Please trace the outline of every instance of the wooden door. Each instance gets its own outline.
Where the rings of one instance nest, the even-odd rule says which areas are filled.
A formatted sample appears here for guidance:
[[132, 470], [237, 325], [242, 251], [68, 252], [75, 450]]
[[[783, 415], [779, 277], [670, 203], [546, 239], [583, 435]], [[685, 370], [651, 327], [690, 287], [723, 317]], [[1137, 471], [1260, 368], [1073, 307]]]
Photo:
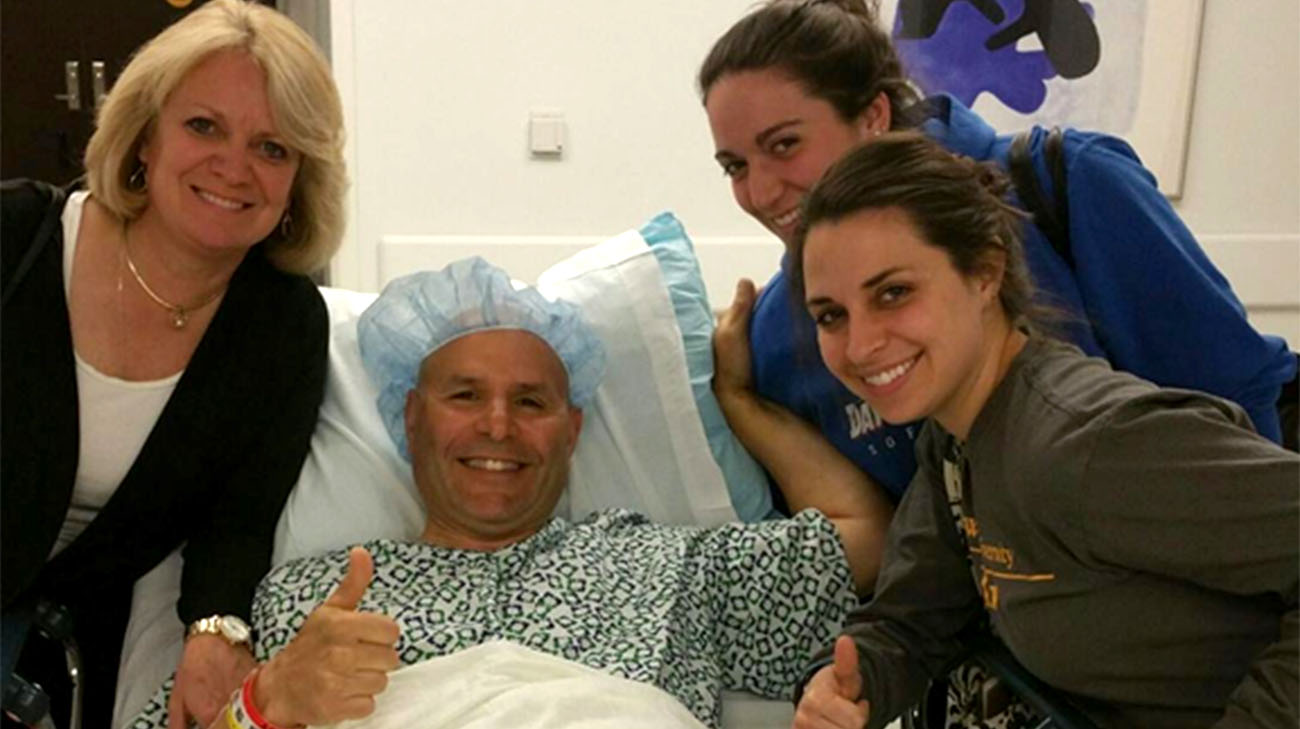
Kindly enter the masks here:
[[[109, 89], [132, 53], [142, 43], [179, 18], [202, 5], [205, 0], [0, 0], [0, 88], [4, 91], [0, 109], [0, 179], [25, 177], [63, 184], [81, 175], [84, 150], [93, 128], [96, 88]], [[77, 63], [74, 83], [80, 99], [74, 110], [66, 97], [69, 85], [67, 63]], [[102, 84], [95, 84], [96, 61], [102, 64]]]

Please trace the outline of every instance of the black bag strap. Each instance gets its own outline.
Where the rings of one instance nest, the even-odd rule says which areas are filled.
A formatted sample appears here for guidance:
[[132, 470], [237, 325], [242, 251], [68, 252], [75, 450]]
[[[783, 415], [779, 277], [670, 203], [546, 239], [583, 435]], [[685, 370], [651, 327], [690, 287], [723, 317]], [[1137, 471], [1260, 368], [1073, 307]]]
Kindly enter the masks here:
[[1069, 238], [1069, 204], [1064, 136], [1064, 130], [1057, 125], [1050, 130], [1044, 144], [1044, 151], [1045, 159], [1048, 165], [1053, 187], [1057, 220], [1062, 227], [1064, 233], [1067, 250]]
[[1040, 229], [1056, 251], [1070, 267], [1074, 267], [1069, 234], [1068, 193], [1063, 130], [1054, 126], [1047, 134], [1043, 144], [1043, 154], [1051, 177], [1053, 197], [1049, 197], [1041, 185], [1029, 150], [1032, 130], [1019, 133], [1013, 140], [1008, 155], [1008, 170], [1021, 203], [1032, 216], [1035, 225]]
[[0, 298], [0, 307], [6, 305], [38, 258], [53, 233], [55, 227], [60, 221], [66, 195], [64, 189], [51, 185], [41, 185], [50, 195], [50, 200], [30, 246], [19, 263], [9, 281], [5, 282], [5, 288]]

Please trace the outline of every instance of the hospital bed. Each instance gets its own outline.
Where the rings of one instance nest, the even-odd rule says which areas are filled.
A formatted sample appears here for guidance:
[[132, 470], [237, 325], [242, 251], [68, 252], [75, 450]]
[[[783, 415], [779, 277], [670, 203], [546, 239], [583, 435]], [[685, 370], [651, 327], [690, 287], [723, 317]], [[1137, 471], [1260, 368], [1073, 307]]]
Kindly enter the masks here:
[[[663, 523], [713, 525], [741, 518], [755, 521], [771, 509], [765, 475], [728, 429], [711, 391], [713, 314], [692, 246], [676, 219], [665, 213], [641, 227], [584, 250], [550, 267], [537, 280], [542, 293], [577, 303], [604, 340], [609, 360], [608, 374], [586, 414], [567, 492], [557, 511], [570, 519], [607, 507], [631, 508]], [[309, 455], [277, 527], [273, 564], [379, 537], [416, 539], [424, 524], [423, 508], [409, 476], [409, 465], [397, 454], [374, 408], [376, 392], [362, 369], [356, 343], [356, 319], [376, 295], [322, 288], [331, 318], [330, 362], [325, 397]], [[114, 726], [119, 726], [141, 709], [178, 661], [184, 633], [173, 608], [179, 593], [180, 555], [175, 553], [137, 583], [123, 651]], [[790, 726], [790, 702], [731, 692], [724, 697], [723, 726], [760, 729]]]
[[[772, 507], [765, 475], [729, 430], [711, 390], [713, 312], [691, 243], [674, 217], [664, 213], [641, 227], [582, 251], [548, 268], [537, 280], [542, 292], [580, 305], [608, 348], [608, 374], [586, 415], [567, 491], [556, 513], [575, 519], [605, 507], [631, 508], [663, 523], [707, 525], [764, 518]], [[378, 537], [416, 539], [424, 524], [423, 507], [409, 475], [409, 465], [397, 453], [374, 407], [377, 392], [364, 373], [357, 348], [356, 320], [376, 295], [323, 287], [331, 322], [328, 377], [319, 420], [304, 467], [277, 526], [273, 565]], [[179, 550], [137, 583], [123, 651], [114, 723], [117, 728], [137, 712], [176, 666], [183, 642], [183, 628], [175, 614], [181, 567]], [[1050, 719], [1042, 727], [1081, 728], [1092, 726], [1026, 671], [998, 644], [972, 646], [976, 658]], [[783, 729], [791, 724], [793, 705], [740, 692], [725, 692], [722, 726], [737, 729]], [[912, 727], [942, 726], [941, 712], [916, 711], [902, 725]]]

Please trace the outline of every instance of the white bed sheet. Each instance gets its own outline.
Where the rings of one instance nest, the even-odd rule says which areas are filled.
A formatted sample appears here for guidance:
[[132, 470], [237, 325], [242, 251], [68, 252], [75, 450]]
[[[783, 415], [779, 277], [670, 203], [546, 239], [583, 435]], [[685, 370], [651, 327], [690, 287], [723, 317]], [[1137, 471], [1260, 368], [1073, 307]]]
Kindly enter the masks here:
[[404, 729], [417, 726], [423, 729], [605, 729], [707, 729], [676, 698], [654, 686], [614, 676], [583, 665], [505, 641], [493, 641], [440, 658], [424, 661], [390, 673], [387, 689], [377, 699], [374, 713], [362, 719], [331, 724], [327, 729]]

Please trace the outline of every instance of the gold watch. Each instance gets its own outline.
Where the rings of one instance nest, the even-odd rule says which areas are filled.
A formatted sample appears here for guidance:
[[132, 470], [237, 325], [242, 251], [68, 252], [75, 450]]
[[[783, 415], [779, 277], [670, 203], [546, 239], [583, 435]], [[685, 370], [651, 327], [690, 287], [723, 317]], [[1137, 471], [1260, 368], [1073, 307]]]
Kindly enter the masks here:
[[188, 626], [187, 637], [203, 634], [217, 635], [225, 640], [233, 646], [243, 646], [252, 650], [252, 636], [251, 629], [245, 621], [235, 615], [213, 615], [195, 621]]

